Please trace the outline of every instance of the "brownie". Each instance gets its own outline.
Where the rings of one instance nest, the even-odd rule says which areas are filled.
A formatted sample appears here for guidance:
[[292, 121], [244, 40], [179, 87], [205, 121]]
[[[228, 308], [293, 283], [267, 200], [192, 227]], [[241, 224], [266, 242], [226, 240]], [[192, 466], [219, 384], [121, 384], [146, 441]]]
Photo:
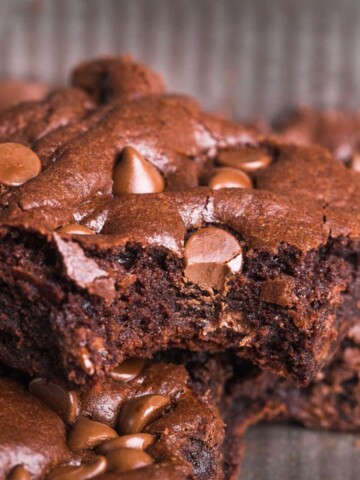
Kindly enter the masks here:
[[113, 366], [132, 356], [145, 358], [168, 348], [215, 351], [231, 348], [266, 369], [291, 379], [299, 385], [308, 384], [359, 315], [357, 282], [360, 244], [359, 174], [346, 169], [321, 148], [287, 145], [203, 111], [193, 99], [164, 92], [163, 83], [157, 75], [127, 57], [80, 65], [73, 75], [74, 86], [56, 91], [43, 101], [22, 104], [0, 115], [0, 360], [14, 368], [55, 380], [62, 379], [73, 385], [101, 379]]
[[[269, 417], [279, 420], [298, 423], [308, 428], [358, 433], [360, 429], [360, 323], [358, 322], [350, 331], [329, 364], [318, 373], [314, 381], [307, 388], [295, 388], [289, 381], [242, 362], [238, 368], [240, 373], [230, 383], [227, 399], [233, 409], [238, 405], [240, 410], [249, 413], [249, 406], [253, 405], [265, 408]], [[261, 416], [266, 418], [266, 413]]]
[[329, 365], [319, 373], [313, 383], [307, 388], [296, 389], [287, 382], [280, 382], [275, 389], [277, 396], [286, 406], [287, 411], [286, 417], [296, 421], [309, 428], [328, 429], [339, 431], [360, 432], [360, 326], [358, 322], [350, 331], [342, 345]]
[[[167, 361], [149, 361], [130, 359], [112, 370], [104, 383], [73, 391], [42, 378], [29, 378], [12, 370], [2, 372], [0, 379], [0, 476], [6, 480], [23, 479], [101, 479], [141, 479], [145, 478], [166, 479], [235, 479], [240, 465], [243, 435], [247, 427], [268, 414], [266, 406], [237, 405], [236, 416], [226, 392], [226, 385], [233, 374], [230, 363], [216, 356], [187, 354], [187, 367]], [[218, 376], [216, 388], [214, 384], [217, 372]], [[228, 424], [225, 431], [224, 419]]]
[[360, 171], [360, 111], [355, 111], [333, 110], [327, 109], [319, 110], [308, 107], [296, 109], [290, 114], [285, 115], [274, 124], [274, 129], [284, 140], [300, 144], [308, 145], [317, 144], [322, 145], [331, 151], [337, 159], [357, 171]]

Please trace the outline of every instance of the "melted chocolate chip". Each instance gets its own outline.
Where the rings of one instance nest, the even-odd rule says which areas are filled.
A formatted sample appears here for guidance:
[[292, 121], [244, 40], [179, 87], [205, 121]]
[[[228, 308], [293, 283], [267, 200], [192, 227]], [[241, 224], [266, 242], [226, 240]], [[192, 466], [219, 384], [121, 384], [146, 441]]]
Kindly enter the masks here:
[[128, 382], [132, 380], [138, 376], [142, 370], [145, 364], [144, 360], [135, 358], [127, 360], [122, 363], [117, 367], [110, 372], [110, 375], [114, 380], [124, 382]]
[[90, 420], [86, 418], [82, 418], [74, 425], [69, 434], [68, 439], [68, 445], [71, 450], [75, 452], [94, 447], [105, 441], [115, 438], [118, 436], [115, 430], [108, 426], [102, 423]]
[[58, 385], [41, 378], [30, 381], [29, 388], [30, 392], [37, 396], [53, 410], [60, 415], [64, 422], [69, 423], [73, 422], [77, 415], [79, 406], [77, 393], [74, 391], [67, 391]]
[[154, 443], [154, 438], [152, 435], [145, 433], [138, 433], [134, 434], [124, 435], [109, 441], [105, 442], [98, 446], [97, 451], [102, 454], [106, 454], [111, 451], [120, 448], [130, 448], [140, 450], [145, 450]]
[[90, 359], [90, 355], [88, 350], [84, 347], [80, 347], [79, 350], [79, 362], [82, 368], [88, 375], [92, 375], [95, 373], [95, 369], [93, 364], [91, 360]]
[[123, 472], [147, 466], [153, 464], [154, 462], [153, 458], [145, 452], [137, 449], [131, 448], [118, 448], [120, 449], [113, 450], [107, 455], [108, 469], [110, 471], [114, 470], [118, 472]]
[[115, 165], [113, 179], [114, 180], [113, 189], [114, 195], [153, 193], [160, 193], [164, 191], [165, 185], [164, 179], [160, 172], [140, 154], [137, 150], [129, 146], [123, 149], [120, 161], [116, 166]]
[[224, 167], [215, 169], [213, 175], [208, 182], [208, 186], [213, 189], [232, 188], [252, 188], [252, 182], [248, 175], [244, 172], [240, 170], [233, 168], [228, 168]]
[[161, 413], [170, 403], [170, 398], [162, 395], [153, 395], [149, 394], [131, 400], [126, 403], [121, 410], [118, 425], [120, 433], [125, 434], [130, 434], [142, 432], [146, 426], [157, 418]]
[[69, 466], [59, 467], [53, 470], [46, 478], [48, 480], [88, 480], [98, 476], [102, 474], [106, 471], [107, 467], [107, 462], [106, 458], [101, 456], [97, 456], [94, 461], [90, 463], [86, 463], [79, 466]]
[[186, 262], [185, 275], [187, 280], [205, 289], [222, 289], [227, 277], [231, 274], [241, 270], [243, 258], [241, 246], [235, 237], [225, 230], [214, 227], [206, 227], [195, 232], [187, 241], [185, 245], [185, 258]]
[[57, 232], [63, 234], [67, 234], [86, 235], [92, 234], [96, 233], [92, 230], [82, 225], [78, 224], [69, 224], [60, 228]]
[[20, 186], [32, 178], [37, 176], [41, 171], [41, 162], [37, 154], [27, 147], [21, 144], [15, 143], [2, 143], [0, 146], [0, 184], [10, 187]]
[[18, 466], [16, 467], [15, 467], [7, 478], [7, 480], [30, 480], [31, 477], [30, 476], [29, 472], [22, 466]]
[[360, 153], [359, 151], [355, 151], [353, 155], [350, 162], [350, 168], [357, 172], [360, 172]]
[[239, 149], [231, 149], [225, 150], [219, 153], [218, 158], [218, 163], [223, 166], [236, 168], [241, 170], [245, 172], [255, 172], [259, 170], [267, 168], [271, 163], [272, 159], [270, 155], [259, 148], [250, 146]]

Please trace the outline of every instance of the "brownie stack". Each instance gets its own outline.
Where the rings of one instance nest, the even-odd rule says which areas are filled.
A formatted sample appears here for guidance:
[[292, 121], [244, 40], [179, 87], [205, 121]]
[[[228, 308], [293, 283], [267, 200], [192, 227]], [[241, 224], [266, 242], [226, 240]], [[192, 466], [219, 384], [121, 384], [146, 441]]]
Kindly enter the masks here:
[[289, 144], [278, 137], [267, 137], [222, 118], [205, 113], [192, 98], [166, 93], [161, 77], [127, 57], [107, 58], [79, 66], [73, 73], [71, 87], [57, 90], [42, 100], [19, 104], [0, 113], [0, 360], [5, 366], [0, 379], [0, 474], [5, 480], [23, 479], [78, 480], [107, 478], [206, 479], [236, 478], [240, 458], [242, 434], [251, 423], [280, 414], [312, 424], [309, 397], [316, 403], [316, 386], [307, 387], [336, 353], [340, 344], [360, 320], [360, 206], [359, 173], [344, 166], [322, 147]]

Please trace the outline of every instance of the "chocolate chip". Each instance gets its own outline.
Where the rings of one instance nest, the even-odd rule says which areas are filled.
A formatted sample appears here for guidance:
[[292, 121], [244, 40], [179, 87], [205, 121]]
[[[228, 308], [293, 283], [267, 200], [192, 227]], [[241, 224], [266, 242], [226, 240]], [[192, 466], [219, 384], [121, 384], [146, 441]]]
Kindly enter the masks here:
[[147, 466], [153, 464], [154, 462], [153, 458], [145, 452], [137, 449], [129, 448], [121, 448], [112, 451], [107, 455], [108, 469], [110, 471], [123, 472]]
[[165, 408], [169, 405], [171, 401], [169, 397], [161, 395], [155, 395], [150, 394], [135, 398], [125, 403], [120, 413], [119, 422], [119, 430], [121, 434], [130, 434], [142, 432], [144, 428], [158, 417]]
[[41, 171], [41, 162], [38, 155], [29, 148], [21, 144], [13, 143], [2, 143], [0, 146], [0, 184], [11, 187], [20, 186], [32, 178], [37, 176]]
[[90, 354], [88, 350], [84, 347], [80, 347], [79, 350], [79, 354], [80, 354], [79, 358], [79, 362], [81, 366], [81, 367], [88, 375], [92, 375], [95, 373], [95, 369], [93, 364], [91, 360], [90, 359]]
[[164, 191], [165, 185], [164, 179], [160, 172], [153, 165], [143, 158], [141, 154], [137, 150], [129, 146], [123, 149], [120, 162], [115, 165], [113, 178], [114, 182], [113, 187], [113, 193], [116, 195], [154, 193], [159, 193]]
[[107, 467], [107, 459], [101, 456], [97, 456], [91, 463], [87, 463], [79, 466], [69, 466], [59, 467], [55, 469], [47, 475], [46, 480], [88, 480], [96, 477], [102, 474], [106, 471]]
[[92, 230], [82, 225], [78, 224], [69, 224], [64, 226], [57, 230], [58, 233], [65, 234], [69, 234], [86, 235], [92, 234], [96, 233]]
[[355, 151], [353, 155], [350, 162], [350, 168], [356, 171], [356, 172], [360, 172], [360, 153], [359, 151]]
[[220, 152], [218, 156], [218, 163], [223, 166], [236, 168], [241, 170], [245, 172], [254, 172], [268, 167], [271, 163], [272, 159], [270, 155], [260, 148], [248, 146], [242, 148], [225, 150]]
[[70, 423], [74, 421], [78, 412], [78, 397], [76, 391], [67, 391], [58, 385], [41, 378], [30, 381], [29, 388], [30, 392], [38, 397], [53, 410], [60, 415], [60, 416], [66, 423]]
[[19, 465], [14, 468], [9, 475], [8, 474], [7, 480], [30, 480], [30, 478], [31, 478], [29, 473], [23, 466]]
[[75, 452], [86, 449], [92, 448], [100, 444], [105, 441], [118, 437], [116, 431], [107, 425], [102, 423], [90, 420], [86, 418], [82, 418], [74, 425], [69, 434], [68, 439], [68, 445], [71, 450]]
[[208, 182], [208, 186], [213, 189], [232, 188], [252, 188], [252, 182], [248, 175], [240, 170], [239, 169], [222, 167], [215, 169], [213, 175]]
[[214, 288], [220, 290], [223, 288], [226, 278], [231, 274], [241, 270], [243, 258], [241, 246], [236, 238], [228, 232], [222, 229], [214, 227], [206, 227], [195, 232], [187, 241], [185, 245], [185, 263], [186, 261], [185, 276], [188, 281], [196, 284], [205, 289], [210, 289]]
[[111, 451], [120, 448], [130, 448], [140, 450], [145, 450], [154, 443], [154, 438], [152, 435], [145, 433], [139, 433], [135, 434], [123, 435], [117, 438], [108, 441], [103, 443], [97, 447], [97, 451], [102, 454], [106, 454]]
[[110, 375], [114, 380], [124, 382], [128, 382], [132, 380], [138, 376], [142, 370], [145, 364], [145, 360], [133, 358], [135, 359], [130, 359], [125, 361], [111, 371]]

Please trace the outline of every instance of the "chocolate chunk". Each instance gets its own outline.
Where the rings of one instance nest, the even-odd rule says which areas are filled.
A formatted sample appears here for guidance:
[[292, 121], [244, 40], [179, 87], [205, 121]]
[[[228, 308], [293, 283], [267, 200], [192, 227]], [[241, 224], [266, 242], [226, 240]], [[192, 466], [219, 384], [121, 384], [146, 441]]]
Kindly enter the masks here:
[[7, 478], [7, 480], [31, 480], [31, 478], [29, 472], [22, 466], [18, 466], [14, 468]]
[[146, 160], [143, 157], [135, 148], [128, 146], [123, 149], [120, 161], [115, 165], [114, 172], [114, 180], [113, 191], [115, 195], [137, 194], [152, 193], [159, 193], [163, 191], [165, 187], [165, 182], [160, 172]]
[[113, 369], [110, 373], [110, 375], [114, 380], [124, 382], [128, 382], [132, 380], [138, 376], [145, 365], [145, 361], [141, 359], [130, 359], [125, 361], [117, 367]]
[[47, 475], [46, 480], [88, 480], [96, 477], [101, 474], [105, 473], [108, 464], [106, 458], [101, 456], [97, 456], [92, 462], [85, 463], [79, 466], [69, 466], [59, 467], [55, 469]]
[[41, 171], [41, 162], [37, 154], [27, 147], [21, 144], [15, 143], [0, 143], [0, 184], [10, 187], [14, 187], [22, 185], [30, 179], [37, 176]]
[[251, 180], [248, 175], [240, 170], [233, 168], [227, 168], [216, 168], [208, 183], [208, 187], [213, 189], [230, 188], [251, 188], [252, 184]]
[[97, 451], [102, 454], [106, 454], [111, 451], [120, 448], [128, 448], [140, 450], [145, 450], [154, 443], [154, 438], [152, 435], [145, 433], [138, 433], [134, 434], [123, 435], [119, 437], [112, 440], [107, 441], [98, 446]]
[[30, 381], [29, 391], [39, 398], [53, 410], [60, 415], [64, 422], [68, 423], [72, 423], [75, 419], [78, 413], [78, 397], [76, 391], [67, 391], [58, 385], [41, 378]]
[[187, 280], [198, 285], [203, 288], [208, 289], [214, 288], [220, 290], [223, 288], [226, 280], [231, 274], [241, 270], [243, 258], [241, 246], [235, 237], [225, 230], [213, 227], [207, 227], [199, 230], [190, 236], [185, 245], [185, 258], [186, 262], [185, 275]]
[[82, 225], [78, 224], [69, 224], [64, 226], [57, 230], [58, 233], [65, 234], [66, 234], [87, 235], [96, 233], [94, 231]]
[[170, 398], [162, 395], [153, 395], [149, 394], [134, 399], [126, 403], [125, 404], [120, 413], [118, 428], [121, 434], [130, 434], [142, 432], [146, 426], [158, 417], [166, 407], [170, 405]]
[[74, 452], [95, 447], [101, 443], [114, 438], [118, 436], [115, 430], [108, 426], [102, 423], [90, 420], [86, 418], [82, 418], [72, 427], [68, 437], [68, 446]]
[[258, 148], [250, 147], [247, 147], [239, 149], [231, 149], [225, 150], [220, 152], [217, 159], [219, 164], [226, 167], [232, 167], [241, 170], [245, 172], [252, 173], [267, 168], [271, 164], [272, 160], [271, 156], [263, 150]]
[[114, 470], [118, 472], [123, 472], [131, 470], [136, 469], [150, 465], [154, 463], [154, 461], [151, 456], [144, 452], [140, 450], [132, 448], [120, 448], [115, 450], [110, 451], [107, 455], [108, 469], [110, 471]]

